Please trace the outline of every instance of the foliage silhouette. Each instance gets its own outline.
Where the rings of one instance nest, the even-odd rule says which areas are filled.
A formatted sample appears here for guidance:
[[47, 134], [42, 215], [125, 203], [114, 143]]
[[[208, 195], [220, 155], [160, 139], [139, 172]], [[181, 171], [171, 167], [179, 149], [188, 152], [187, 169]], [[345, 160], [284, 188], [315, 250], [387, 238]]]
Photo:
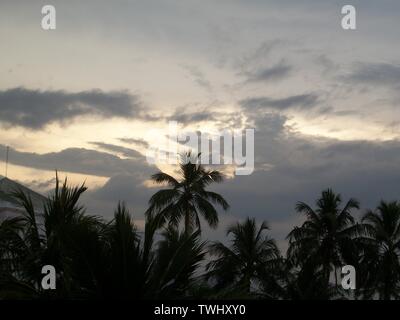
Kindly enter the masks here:
[[165, 184], [171, 188], [159, 190], [149, 199], [149, 208], [146, 213], [147, 217], [155, 213], [160, 214], [168, 221], [170, 225], [177, 227], [182, 219], [184, 220], [184, 229], [187, 234], [191, 234], [195, 226], [201, 231], [200, 220], [201, 215], [212, 228], [216, 228], [219, 220], [217, 211], [214, 206], [216, 204], [221, 206], [226, 211], [229, 207], [229, 203], [219, 194], [205, 189], [212, 183], [219, 183], [223, 181], [223, 176], [218, 170], [209, 170], [200, 164], [200, 154], [194, 156], [190, 152], [181, 155], [181, 159], [179, 167], [179, 180], [166, 173], [162, 172], [158, 172], [151, 177], [154, 182], [158, 184]]
[[[146, 213], [144, 229], [140, 232], [123, 202], [119, 203], [110, 222], [100, 217], [87, 214], [78, 200], [86, 190], [85, 185], [70, 187], [66, 178], [61, 184], [56, 173], [56, 185], [40, 212], [36, 212], [31, 198], [21, 190], [16, 190], [11, 196], [17, 199], [23, 209], [21, 216], [0, 219], [0, 299], [194, 299], [293, 299], [297, 300], [320, 299], [398, 299], [400, 294], [400, 202], [381, 202], [375, 210], [368, 210], [357, 223], [352, 211], [359, 209], [359, 203], [352, 198], [343, 204], [340, 195], [329, 189], [322, 191], [314, 209], [302, 201], [297, 203], [296, 212], [306, 215], [304, 223], [291, 231], [287, 237], [290, 246], [285, 257], [281, 254], [274, 239], [268, 236], [269, 227], [266, 221], [258, 225], [253, 217], [230, 226], [227, 231], [228, 244], [220, 242], [208, 243], [201, 239], [199, 214], [214, 228], [219, 218], [213, 204], [220, 204], [224, 210], [230, 206], [221, 195], [205, 190], [212, 182], [222, 182], [222, 175], [217, 171], [210, 171], [198, 165], [198, 154], [192, 163], [180, 163], [180, 180], [160, 171], [151, 178], [158, 183], [167, 183], [170, 188], [158, 191], [150, 200], [150, 206]], [[346, 264], [354, 265], [357, 271], [357, 289], [350, 294], [341, 288], [338, 277], [341, 267]], [[57, 269], [57, 290], [43, 290], [41, 268], [49, 263]], [[178, 229], [181, 219], [185, 222], [183, 231]]]

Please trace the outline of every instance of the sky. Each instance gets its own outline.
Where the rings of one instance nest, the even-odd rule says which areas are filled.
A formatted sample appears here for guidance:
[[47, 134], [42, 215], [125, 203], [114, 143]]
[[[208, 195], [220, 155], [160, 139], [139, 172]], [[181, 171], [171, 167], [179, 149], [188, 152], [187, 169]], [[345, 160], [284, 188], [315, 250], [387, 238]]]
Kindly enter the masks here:
[[[322, 190], [328, 187], [341, 194], [345, 202], [352, 196], [361, 202], [360, 214], [368, 208], [374, 208], [380, 199], [399, 199], [400, 127], [399, 93], [400, 83], [399, 36], [400, 2], [395, 0], [372, 1], [368, 0], [331, 1], [303, 0], [280, 1], [256, 0], [185, 0], [110, 1], [98, 0], [70, 1], [2, 0], [0, 4], [0, 168], [5, 168], [5, 147], [10, 146], [8, 177], [45, 194], [54, 186], [55, 169], [75, 184], [85, 182], [89, 188], [82, 200], [88, 212], [110, 218], [119, 200], [125, 200], [138, 226], [142, 225], [148, 199], [158, 189], [149, 182], [150, 175], [161, 169], [169, 171], [174, 169], [148, 164], [145, 156], [147, 148], [159, 144], [161, 137], [147, 134], [154, 129], [164, 130], [170, 121], [177, 121], [184, 132], [255, 128], [255, 172], [247, 176], [229, 176], [225, 183], [212, 188], [224, 196], [231, 205], [229, 212], [220, 214], [220, 224], [217, 230], [204, 229], [204, 236], [212, 240], [223, 239], [226, 226], [249, 216], [270, 222], [271, 234], [284, 249], [286, 234], [303, 220], [294, 209], [297, 200], [313, 204]], [[50, 3], [56, 7], [57, 30], [44, 31], [41, 27], [41, 7]], [[354, 5], [357, 15], [357, 30], [344, 30], [341, 26], [341, 7], [347, 4]]]

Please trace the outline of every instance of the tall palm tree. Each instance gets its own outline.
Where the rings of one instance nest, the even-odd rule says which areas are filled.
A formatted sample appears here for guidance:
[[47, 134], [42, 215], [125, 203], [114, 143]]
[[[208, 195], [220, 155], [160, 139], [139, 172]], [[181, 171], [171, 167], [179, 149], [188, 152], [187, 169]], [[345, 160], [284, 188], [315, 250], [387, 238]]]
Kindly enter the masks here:
[[373, 297], [376, 292], [380, 299], [390, 300], [391, 299], [400, 299], [400, 263], [399, 259], [400, 255], [400, 203], [396, 201], [390, 202], [381, 201], [375, 211], [368, 210], [362, 219], [362, 223], [360, 226], [360, 236], [358, 240], [362, 243], [366, 249], [364, 254], [368, 256], [368, 279], [365, 292], [365, 298]]
[[352, 240], [356, 234], [356, 227], [354, 218], [351, 214], [351, 210], [360, 208], [357, 200], [351, 198], [343, 207], [340, 206], [342, 202], [340, 194], [336, 194], [330, 189], [322, 191], [321, 197], [316, 202], [316, 209], [311, 208], [309, 205], [303, 202], [298, 202], [296, 206], [296, 211], [305, 215], [307, 220], [299, 227], [295, 227], [286, 238], [289, 239], [288, 257], [293, 263], [301, 268], [313, 268], [315, 273], [322, 272], [326, 285], [328, 285], [331, 271], [334, 271], [336, 287], [338, 283], [337, 276], [337, 269], [342, 266], [345, 259], [355, 248]]
[[218, 170], [208, 170], [200, 164], [200, 154], [194, 157], [189, 151], [188, 153], [181, 155], [181, 161], [179, 167], [179, 178], [175, 178], [167, 173], [159, 172], [155, 174], [151, 177], [154, 182], [160, 184], [167, 184], [170, 188], [160, 190], [151, 197], [149, 201], [149, 208], [145, 214], [149, 216], [155, 213], [159, 213], [164, 217], [164, 221], [168, 221], [171, 226], [178, 226], [182, 218], [184, 219], [184, 230], [188, 235], [192, 233], [194, 226], [201, 230], [200, 221], [200, 215], [204, 218], [211, 227], [215, 228], [218, 224], [218, 214], [214, 204], [220, 205], [226, 211], [229, 207], [227, 202], [220, 194], [205, 189], [212, 183], [219, 183], [223, 181], [223, 176]]
[[255, 219], [248, 218], [242, 223], [238, 223], [228, 228], [227, 235], [232, 235], [231, 245], [229, 248], [220, 242], [216, 242], [210, 246], [210, 253], [218, 258], [208, 263], [206, 268], [208, 272], [207, 278], [216, 282], [216, 289], [231, 288], [234, 286], [236, 291], [241, 291], [246, 295], [252, 295], [251, 288], [253, 282], [262, 285], [266, 284], [266, 277], [270, 271], [276, 267], [280, 260], [280, 254], [275, 241], [263, 233], [269, 229], [266, 222], [263, 222], [258, 229]]

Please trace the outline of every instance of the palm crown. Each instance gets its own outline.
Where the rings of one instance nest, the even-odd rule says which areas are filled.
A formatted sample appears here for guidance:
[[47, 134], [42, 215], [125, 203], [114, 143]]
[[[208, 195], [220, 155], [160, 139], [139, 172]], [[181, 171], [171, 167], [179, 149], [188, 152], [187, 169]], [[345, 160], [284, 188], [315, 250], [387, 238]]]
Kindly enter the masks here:
[[340, 205], [342, 201], [340, 194], [335, 194], [331, 189], [323, 190], [321, 197], [316, 202], [316, 209], [312, 209], [310, 206], [303, 202], [298, 202], [296, 206], [296, 211], [305, 214], [306, 220], [300, 227], [296, 227], [288, 234], [289, 243], [288, 256], [295, 264], [303, 266], [310, 266], [316, 270], [321, 268], [327, 283], [329, 279], [330, 272], [341, 266], [346, 257], [353, 248], [352, 239], [356, 231], [354, 218], [351, 214], [351, 210], [360, 208], [357, 200], [351, 198], [341, 209]]
[[220, 194], [205, 189], [212, 183], [219, 183], [223, 181], [223, 176], [218, 170], [208, 170], [200, 164], [200, 154], [194, 157], [190, 152], [182, 155], [179, 167], [179, 178], [175, 178], [167, 173], [161, 172], [152, 175], [152, 180], [159, 184], [166, 184], [169, 188], [160, 190], [153, 195], [149, 201], [149, 208], [146, 213], [149, 217], [155, 213], [163, 215], [164, 221], [169, 221], [169, 225], [177, 227], [183, 218], [185, 231], [189, 235], [195, 227], [201, 230], [200, 221], [200, 215], [204, 218], [211, 227], [215, 228], [218, 224], [218, 213], [214, 205], [219, 205], [226, 211], [229, 207], [227, 202]]
[[389, 202], [381, 201], [375, 211], [368, 210], [362, 218], [362, 223], [359, 227], [361, 235], [359, 241], [363, 246], [365, 252], [369, 257], [367, 281], [368, 287], [373, 290], [366, 290], [366, 296], [370, 296], [376, 291], [381, 299], [399, 298], [400, 265], [399, 261], [400, 249], [400, 205], [398, 201]]
[[267, 236], [265, 233], [269, 228], [266, 222], [262, 222], [258, 229], [255, 219], [248, 218], [242, 223], [237, 223], [228, 228], [227, 235], [232, 235], [231, 245], [229, 248], [219, 241], [210, 246], [210, 253], [217, 257], [207, 265], [208, 273], [207, 278], [216, 280], [217, 287], [231, 286], [235, 286], [237, 291], [241, 290], [246, 294], [251, 294], [251, 283], [262, 283], [265, 278], [267, 271], [273, 269], [280, 259], [279, 251], [274, 240]]

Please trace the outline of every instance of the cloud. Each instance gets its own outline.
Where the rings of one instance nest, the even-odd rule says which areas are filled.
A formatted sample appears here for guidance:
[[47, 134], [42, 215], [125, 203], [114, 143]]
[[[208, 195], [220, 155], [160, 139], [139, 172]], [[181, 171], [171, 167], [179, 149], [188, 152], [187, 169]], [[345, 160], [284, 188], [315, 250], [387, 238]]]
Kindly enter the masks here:
[[297, 95], [281, 98], [276, 99], [268, 97], [256, 97], [244, 99], [239, 102], [240, 106], [246, 111], [251, 112], [256, 112], [265, 111], [265, 109], [272, 109], [282, 111], [293, 108], [305, 109], [309, 109], [314, 108], [318, 101], [318, 97], [315, 93], [310, 93], [306, 94]]
[[[278, 113], [268, 112], [257, 116], [255, 140], [256, 171], [251, 176], [237, 176], [211, 188], [223, 195], [231, 205], [230, 216], [239, 217], [253, 216], [260, 220], [265, 220], [280, 225], [280, 229], [271, 231], [278, 241], [282, 241], [293, 226], [300, 220], [294, 209], [296, 201], [304, 201], [313, 206], [322, 189], [330, 187], [342, 194], [344, 200], [354, 197], [359, 199], [363, 208], [373, 208], [381, 198], [390, 200], [398, 198], [398, 183], [400, 176], [398, 169], [400, 165], [400, 141], [373, 142], [365, 141], [343, 141], [326, 138], [303, 136], [284, 125], [287, 118]], [[123, 159], [107, 153], [92, 150], [72, 148], [60, 152], [39, 155], [11, 150], [9, 159], [13, 163], [41, 169], [59, 169], [65, 171], [105, 176], [110, 177], [109, 181], [101, 188], [88, 191], [82, 200], [88, 207], [88, 212], [101, 214], [110, 217], [118, 201], [125, 200], [133, 211], [135, 218], [141, 217], [146, 208], [149, 197], [157, 189], [148, 189], [142, 184], [157, 168], [149, 167], [144, 159]], [[115, 145], [103, 144], [104, 147], [112, 149]], [[219, 231], [223, 232], [225, 226], [221, 224]]]
[[[55, 170], [106, 177], [110, 177], [123, 174], [140, 176], [144, 181], [155, 169], [147, 163], [144, 156], [140, 157], [138, 152], [135, 158], [123, 159], [109, 153], [82, 148], [70, 148], [57, 152], [46, 153], [42, 154], [18, 151], [14, 149], [10, 148], [10, 153], [9, 162], [16, 165], [45, 170]], [[0, 148], [5, 148], [1, 144]]]
[[198, 67], [194, 66], [184, 66], [184, 68], [189, 74], [192, 77], [194, 82], [200, 87], [206, 90], [206, 91], [211, 92], [212, 90], [212, 86], [210, 82], [205, 76], [204, 74]]
[[18, 181], [18, 182], [32, 189], [42, 191], [40, 192], [45, 191], [47, 192], [50, 188], [54, 187], [54, 186], [56, 182], [56, 178], [54, 176], [53, 178], [45, 180], [35, 179], [37, 180]]
[[104, 150], [113, 152], [114, 153], [121, 154], [125, 157], [130, 158], [141, 158], [142, 156], [139, 152], [133, 149], [127, 148], [122, 146], [100, 142], [89, 142], [89, 143], [98, 147]]
[[[323, 189], [330, 187], [343, 195], [344, 199], [351, 197], [358, 198], [361, 202], [362, 208], [373, 208], [381, 198], [389, 200], [398, 198], [398, 181], [400, 181], [400, 174], [397, 169], [400, 164], [400, 141], [381, 142], [353, 141], [348, 142], [329, 139], [311, 139], [287, 130], [278, 131], [272, 136], [267, 129], [258, 127], [255, 137], [256, 172], [249, 176], [237, 176], [221, 185], [216, 186], [216, 190], [224, 195], [231, 205], [231, 212], [238, 216], [250, 215], [262, 219], [273, 221], [284, 221], [296, 216], [294, 206], [297, 201], [305, 201], [312, 205]], [[268, 170], [264, 170], [264, 164], [268, 164]]]
[[400, 65], [396, 64], [386, 63], [358, 63], [352, 72], [346, 78], [351, 81], [357, 83], [376, 85], [390, 85], [397, 86], [400, 80]]
[[144, 186], [141, 178], [136, 175], [128, 174], [117, 174], [109, 179], [104, 186], [97, 189], [90, 189], [84, 193], [82, 200], [87, 206], [88, 212], [105, 216], [111, 219], [114, 209], [116, 208], [118, 201], [124, 201], [135, 219], [140, 218], [144, 218], [143, 214], [147, 208], [149, 197], [156, 191], [153, 189], [149, 189]]
[[146, 141], [142, 139], [128, 138], [119, 138], [118, 140], [124, 143], [131, 144], [135, 144], [146, 148], [149, 147], [149, 143]]
[[50, 91], [32, 90], [21, 87], [0, 91], [0, 122], [9, 126], [20, 126], [36, 130], [40, 129], [51, 123], [57, 122], [63, 124], [73, 120], [78, 117], [85, 116], [105, 118], [115, 117], [130, 118], [143, 116], [142, 104], [138, 96], [130, 94], [124, 91], [119, 91], [105, 92], [98, 90], [83, 91], [74, 93], [63, 91]]
[[271, 67], [267, 68], [259, 68], [254, 71], [248, 71], [242, 74], [247, 77], [247, 82], [264, 82], [275, 81], [280, 80], [288, 76], [292, 70], [292, 67], [283, 61]]
[[340, 67], [341, 66], [336, 63], [326, 54], [321, 54], [316, 57], [315, 62], [318, 65], [322, 68], [322, 71], [323, 75], [339, 70]]
[[234, 64], [234, 67], [241, 70], [247, 70], [255, 66], [255, 65], [259, 65], [267, 63], [270, 58], [271, 52], [281, 46], [285, 41], [282, 39], [275, 39], [264, 41], [260, 44], [253, 50], [237, 59]]
[[196, 123], [204, 121], [215, 121], [219, 118], [217, 117], [218, 113], [213, 112], [209, 111], [184, 112], [182, 111], [184, 110], [177, 110], [173, 115], [168, 118], [169, 121], [177, 121], [178, 123], [182, 123], [186, 125], [189, 124]]

